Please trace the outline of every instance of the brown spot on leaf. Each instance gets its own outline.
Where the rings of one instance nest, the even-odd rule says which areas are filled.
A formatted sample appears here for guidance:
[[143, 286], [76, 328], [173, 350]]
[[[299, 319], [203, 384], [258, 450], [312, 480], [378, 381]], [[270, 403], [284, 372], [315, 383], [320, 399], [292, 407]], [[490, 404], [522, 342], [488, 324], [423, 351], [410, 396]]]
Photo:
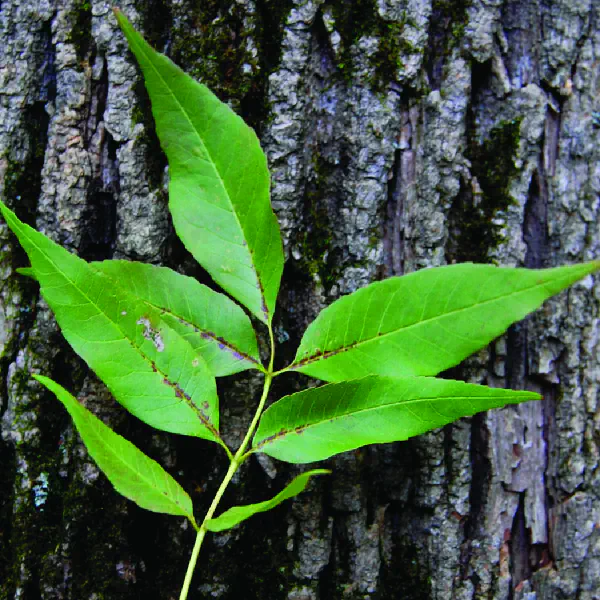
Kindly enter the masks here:
[[[222, 337], [216, 335], [216, 333], [208, 330], [201, 330], [184, 319], [178, 318], [179, 322], [184, 325], [192, 328], [194, 332], [200, 334], [201, 338], [205, 340], [217, 343], [220, 350], [222, 350], [230, 352], [236, 360], [246, 360], [255, 364], [260, 364], [257, 360], [246, 354], [241, 352], [230, 343]], [[197, 364], [192, 365], [197, 367]]]
[[261, 447], [269, 443], [274, 441], [278, 438], [283, 436], [287, 432], [285, 428], [282, 428], [280, 431], [272, 435], [265, 438], [259, 443], [257, 447]]

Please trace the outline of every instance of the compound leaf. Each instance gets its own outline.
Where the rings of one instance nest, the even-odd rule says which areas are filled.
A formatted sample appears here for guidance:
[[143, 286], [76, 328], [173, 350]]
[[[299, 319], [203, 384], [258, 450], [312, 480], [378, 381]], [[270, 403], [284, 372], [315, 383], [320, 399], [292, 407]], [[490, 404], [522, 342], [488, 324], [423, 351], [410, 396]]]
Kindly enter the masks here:
[[36, 375], [32, 376], [57, 396], [70, 414], [83, 441], [90, 455], [109, 479], [117, 491], [143, 508], [156, 512], [186, 517], [194, 523], [192, 502], [189, 496], [183, 489], [158, 463], [147, 456], [127, 440], [113, 431], [83, 406], [68, 392], [61, 386], [47, 377]]
[[269, 500], [254, 504], [233, 507], [222, 513], [219, 517], [208, 520], [205, 525], [208, 530], [215, 532], [219, 532], [232, 528], [255, 514], [268, 511], [285, 501], [301, 493], [306, 487], [311, 477], [318, 475], [330, 474], [331, 471], [324, 469], [316, 469], [301, 474], [294, 479], [276, 496]]
[[456, 381], [422, 377], [399, 378], [370, 376], [361, 379], [325, 385], [287, 396], [276, 402], [264, 412], [253, 441], [253, 448], [280, 460], [295, 463], [305, 463], [319, 460], [369, 444], [404, 440], [449, 423], [461, 417], [507, 404], [539, 399], [539, 395], [533, 392], [498, 389]]
[[170, 164], [169, 203], [176, 231], [186, 247], [217, 283], [244, 305], [259, 319], [268, 324], [272, 319], [283, 266], [283, 250], [278, 224], [270, 204], [267, 162], [254, 131], [238, 116], [203, 85], [193, 80], [163, 55], [153, 50], [133, 28], [121, 12], [116, 10], [117, 19], [142, 70], [150, 98], [158, 136]]
[[162, 320], [157, 310], [128, 293], [90, 265], [22, 222], [0, 202], [0, 211], [30, 258], [33, 274], [40, 284], [42, 294], [53, 311], [64, 336], [74, 349], [107, 385], [117, 400], [130, 412], [153, 427], [167, 431], [209, 439], [221, 443], [218, 431], [218, 403], [215, 380], [202, 357], [173, 329]]
[[544, 270], [513, 269], [467, 263], [423, 270], [411, 274], [374, 283], [334, 302], [321, 313], [305, 332], [293, 364], [288, 368], [328, 381], [341, 381], [373, 374], [395, 376], [432, 376], [455, 365], [503, 333], [509, 326], [540, 306], [543, 301], [584, 277], [600, 269], [600, 261]]
[[255, 333], [247, 315], [235, 302], [203, 285], [194, 279], [180, 274], [168, 268], [122, 260], [111, 260], [91, 263], [93, 267], [108, 276], [132, 294], [159, 310], [161, 319], [180, 334], [204, 359], [215, 376], [229, 375], [251, 368], [262, 370]]

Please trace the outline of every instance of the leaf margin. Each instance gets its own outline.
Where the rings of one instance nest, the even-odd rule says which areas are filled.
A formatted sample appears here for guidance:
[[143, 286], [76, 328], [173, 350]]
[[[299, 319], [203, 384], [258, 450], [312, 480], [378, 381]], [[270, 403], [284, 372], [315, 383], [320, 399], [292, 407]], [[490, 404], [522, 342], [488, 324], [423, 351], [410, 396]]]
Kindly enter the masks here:
[[[54, 313], [64, 337], [74, 350], [106, 384], [117, 401], [133, 415], [157, 429], [207, 439], [226, 448], [218, 430], [219, 412], [219, 401], [216, 391], [216, 383], [208, 371], [209, 379], [212, 384], [210, 391], [214, 391], [213, 406], [208, 405], [213, 415], [205, 415], [203, 409], [194, 402], [181, 387], [177, 381], [172, 381], [171, 375], [158, 369], [155, 361], [142, 351], [131, 338], [122, 331], [121, 326], [93, 301], [86, 292], [56, 265], [57, 257], [50, 254], [41, 246], [45, 245], [58, 253], [58, 257], [70, 261], [69, 266], [77, 271], [78, 268], [91, 269], [91, 273], [110, 281], [105, 276], [91, 268], [88, 262], [67, 250], [42, 233], [22, 221], [0, 199], [0, 211], [7, 225], [27, 254], [33, 266], [23, 268], [26, 276], [32, 277], [39, 281], [41, 275], [33, 264], [37, 261], [45, 261], [53, 266], [55, 274], [68, 281], [77, 293], [86, 297], [89, 305], [94, 307], [109, 321], [112, 326], [120, 331], [122, 338], [135, 352], [136, 359], [141, 358], [144, 365], [148, 364], [153, 372], [159, 374], [163, 383], [172, 388], [176, 398], [194, 414], [194, 418], [182, 430], [164, 426], [141, 415], [151, 411], [145, 410], [140, 411], [137, 407], [129, 405], [120, 398], [120, 392], [115, 391], [114, 384], [109, 384], [99, 371], [104, 369], [103, 361], [98, 358], [98, 353], [94, 354], [94, 360], [99, 360], [94, 368], [75, 346], [74, 338], [85, 339], [75, 329], [69, 330], [68, 334], [45, 292], [45, 285], [41, 284], [41, 293]], [[157, 318], [145, 310], [141, 310], [142, 317], [138, 323], [144, 319], [151, 328], [153, 323], [163, 330], [158, 333], [178, 334]], [[202, 357], [198, 355], [198, 366], [201, 370], [208, 369]], [[35, 262], [26, 246], [31, 246], [35, 254]], [[184, 422], [180, 420], [173, 421], [178, 427]], [[136, 304], [129, 302], [127, 312]], [[185, 340], [181, 340], [183, 347], [189, 346]], [[126, 297], [128, 292], [117, 288]], [[68, 318], [72, 319], [73, 315], [69, 313]], [[179, 411], [178, 418], [184, 414]]]
[[[145, 454], [128, 440], [114, 431], [80, 403], [77, 399], [58, 383], [45, 376], [32, 373], [32, 377], [53, 394], [63, 405], [71, 417], [76, 428], [89, 454], [100, 469], [109, 480], [117, 492], [146, 510], [159, 513], [185, 517], [197, 528], [193, 513], [193, 507], [191, 498], [174, 478], [156, 461]], [[159, 473], [167, 483], [164, 489], [156, 491], [161, 499], [167, 499], [175, 508], [171, 511], [160, 510], [153, 508], [144, 500], [136, 499], [135, 494], [126, 491], [131, 479], [123, 486], [111, 472], [102, 465], [107, 463], [104, 458], [99, 458], [98, 440], [90, 441], [91, 437], [86, 430], [87, 426], [92, 431], [91, 435], [97, 435], [100, 444], [105, 444], [103, 450], [108, 450], [118, 459], [124, 463], [122, 457], [128, 452], [134, 455], [150, 473]], [[180, 494], [185, 504], [184, 506], [173, 497], [169, 487], [169, 483]], [[148, 481], [138, 472], [139, 480]], [[135, 479], [135, 470], [126, 464], [126, 468], [134, 472]], [[149, 482], [149, 487], [154, 487]]]
[[[192, 78], [165, 55], [154, 50], [139, 33], [120, 9], [113, 7], [114, 14], [131, 50], [144, 74], [144, 81], [150, 97], [158, 136], [165, 153], [169, 155], [168, 145], [162, 139], [161, 111], [155, 110], [152, 91], [148, 85], [142, 55], [160, 78], [165, 80], [151, 60], [166, 61], [178, 77], [186, 78], [216, 100], [218, 105], [246, 128], [249, 136], [258, 148], [265, 169], [267, 187], [266, 196], [266, 204], [268, 211], [263, 216], [264, 223], [270, 222], [268, 250], [270, 265], [268, 261], [261, 265], [254, 261], [257, 248], [252, 249], [248, 247], [248, 255], [256, 280], [255, 282], [260, 296], [259, 306], [242, 299], [240, 292], [231, 288], [231, 284], [224, 284], [222, 278], [215, 269], [209, 268], [197, 255], [191, 243], [178, 227], [179, 215], [174, 212], [173, 199], [169, 193], [169, 206], [178, 235], [186, 247], [217, 283], [237, 300], [248, 308], [252, 314], [266, 325], [270, 326], [276, 306], [276, 302], [280, 286], [284, 260], [283, 245], [278, 221], [270, 202], [270, 176], [265, 156], [255, 132], [226, 104], [220, 101], [208, 87]], [[244, 242], [248, 246], [248, 239], [234, 203], [229, 199], [234, 217], [244, 235]], [[223, 183], [223, 177], [212, 158], [208, 159], [218, 175], [218, 179]], [[276, 281], [267, 293], [265, 284], [271, 281], [274, 276]], [[177, 101], [188, 121], [192, 123], [190, 116], [186, 113], [179, 99]], [[270, 254], [273, 234], [276, 238], [274, 254]], [[202, 145], [205, 148], [205, 141], [192, 126]], [[169, 183], [170, 189], [175, 183], [175, 179], [172, 175]], [[271, 275], [266, 276], [263, 272], [267, 270], [267, 265]], [[174, 169], [174, 165], [170, 165], [173, 175]]]
[[[187, 329], [192, 329], [204, 339], [210, 337], [215, 345], [225, 345], [231, 353], [237, 353], [248, 363], [252, 365], [241, 369], [229, 370], [217, 373], [213, 371], [213, 375], [217, 377], [231, 375], [250, 369], [255, 369], [265, 373], [264, 367], [260, 361], [260, 357], [255, 331], [248, 317], [241, 307], [227, 296], [214, 290], [202, 284], [193, 278], [182, 274], [168, 267], [120, 259], [93, 261], [88, 264], [111, 279], [117, 287], [122, 285], [118, 278], [118, 268], [125, 269], [124, 273], [130, 278], [129, 283], [133, 285], [134, 281], [131, 271], [133, 270], [135, 276], [148, 278], [147, 285], [162, 285], [169, 282], [160, 280], [169, 278], [173, 279], [172, 284], [173, 288], [178, 287], [180, 292], [187, 291], [205, 295], [207, 304], [209, 301], [220, 302], [230, 311], [237, 313], [235, 317], [240, 320], [239, 325], [247, 328], [246, 334], [251, 334], [251, 348], [244, 350], [234, 342], [221, 336], [213, 330], [202, 329], [200, 325], [177, 313], [175, 309], [158, 304], [147, 296], [142, 294], [137, 291], [129, 293], [158, 311], [162, 319], [171, 327], [177, 329], [177, 322]], [[190, 301], [186, 299], [190, 315], [194, 310]], [[150, 281], [149, 276], [151, 272], [156, 281]], [[193, 286], [198, 289], [192, 291]]]
[[[486, 264], [462, 263], [420, 270], [404, 275], [374, 282], [336, 300], [321, 311], [304, 332], [294, 359], [290, 364], [279, 372], [295, 371], [330, 382], [341, 382], [368, 375], [397, 376], [434, 376], [446, 369], [454, 366], [504, 333], [510, 325], [519, 321], [539, 308], [543, 303], [586, 277], [594, 274], [600, 270], [600, 259], [586, 262], [546, 269], [533, 269], [502, 267]], [[494, 324], [495, 330], [484, 342], [472, 342], [468, 352], [458, 353], [441, 366], [429, 367], [421, 359], [416, 367], [412, 364], [392, 373], [382, 364], [378, 365], [378, 370], [364, 371], [357, 375], [355, 368], [346, 376], [327, 372], [327, 362], [330, 369], [344, 371], [345, 366], [338, 356], [348, 353], [356, 354], [361, 346], [381, 344], [383, 336], [400, 335], [414, 327], [422, 327], [434, 319], [422, 320], [382, 334], [341, 346], [320, 348], [318, 344], [319, 328], [331, 327], [334, 321], [344, 315], [352, 301], [357, 304], [358, 297], [369, 294], [369, 305], [376, 289], [386, 286], [407, 286], [419, 278], [433, 277], [434, 272], [448, 274], [451, 269], [459, 270], [469, 268], [486, 270], [491, 274], [506, 276], [516, 271], [542, 277], [548, 277], [561, 271], [567, 274], [561, 278], [568, 283], [561, 283], [559, 289], [547, 294], [539, 301], [530, 303], [531, 308], [523, 310], [505, 326]], [[443, 319], [456, 312], [473, 309], [484, 304], [502, 301], [507, 295], [497, 297], [460, 310], [440, 313], [435, 319]], [[512, 294], [524, 294], [534, 289], [556, 284], [557, 279], [553, 279], [517, 291]], [[350, 305], [350, 312], [354, 311], [354, 305]], [[366, 312], [363, 321], [363, 331], [366, 317]], [[393, 349], [386, 354], [393, 355]], [[397, 294], [396, 289], [391, 295]]]
[[[251, 452], [262, 452], [276, 459], [295, 464], [303, 464], [327, 459], [334, 455], [377, 443], [388, 443], [405, 440], [453, 422], [462, 417], [511, 404], [541, 399], [541, 395], [534, 391], [496, 388], [459, 381], [429, 377], [405, 377], [399, 378], [372, 375], [348, 381], [329, 383], [316, 388], [310, 388], [285, 396], [272, 404], [262, 415], [253, 438]], [[407, 400], [401, 397], [393, 402], [375, 404], [346, 413], [336, 414], [342, 400], [347, 400], [346, 396], [359, 392], [363, 395], [374, 393], [379, 396], [383, 393], [378, 387], [391, 387], [391, 394], [405, 393], [399, 387], [406, 384], [410, 393], [410, 385], [431, 387], [433, 391], [454, 388], [466, 390], [464, 400], [481, 400], [489, 402], [485, 407], [460, 411], [449, 417], [436, 408], [431, 411], [438, 414], [438, 420], [426, 419], [413, 413], [409, 403], [444, 401], [455, 401], [461, 397], [455, 395], [448, 397], [439, 394], [431, 397], [417, 397]], [[357, 412], [401, 409], [411, 414], [415, 421], [428, 421], [433, 423], [410, 434], [386, 433], [379, 422], [376, 430], [371, 423], [370, 441], [352, 442], [351, 432], [359, 438], [365, 435], [365, 425], [359, 421], [350, 421]], [[340, 419], [348, 419], [351, 425], [339, 426], [345, 433], [345, 437], [334, 440], [342, 449], [322, 451], [315, 442], [307, 443], [306, 431], [318, 438], [327, 440], [326, 436], [309, 431], [312, 426], [316, 429]], [[334, 394], [338, 391], [342, 392], [341, 400], [318, 397], [328, 392]], [[312, 409], [322, 412], [321, 421], [310, 422]], [[311, 405], [303, 421], [303, 401]], [[483, 393], [483, 398], [468, 394], [470, 391]], [[286, 414], [284, 420], [278, 420], [278, 412]], [[408, 419], [403, 426], [414, 426]], [[292, 426], [289, 419], [298, 421]], [[351, 402], [355, 399], [351, 397], [347, 402]], [[286, 443], [291, 449], [286, 450]]]
[[[297, 476], [289, 483], [275, 496], [268, 500], [251, 504], [231, 507], [217, 517], [212, 518], [205, 522], [204, 526], [208, 530], [214, 532], [221, 532], [235, 527], [249, 518], [259, 513], [268, 511], [274, 508], [283, 502], [296, 496], [303, 492], [306, 488], [311, 478], [315, 476], [322, 475], [331, 474], [331, 470], [322, 468], [303, 472]], [[292, 489], [298, 489], [292, 493]], [[244, 514], [247, 510], [249, 514]]]

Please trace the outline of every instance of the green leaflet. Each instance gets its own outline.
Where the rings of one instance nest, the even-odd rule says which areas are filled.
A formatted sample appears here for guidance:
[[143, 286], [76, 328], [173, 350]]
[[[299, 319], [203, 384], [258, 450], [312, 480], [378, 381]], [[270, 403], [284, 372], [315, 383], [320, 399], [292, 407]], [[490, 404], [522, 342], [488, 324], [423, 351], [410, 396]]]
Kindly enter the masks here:
[[254, 504], [233, 507], [222, 513], [219, 517], [208, 520], [205, 525], [209, 531], [218, 532], [232, 528], [255, 514], [261, 512], [265, 512], [275, 507], [284, 501], [293, 497], [305, 490], [309, 480], [312, 476], [330, 474], [332, 471], [325, 469], [316, 469], [301, 474], [293, 480], [276, 496], [269, 500]]
[[187, 248], [218, 284], [243, 304], [261, 321], [269, 324], [273, 314], [283, 266], [283, 253], [278, 224], [270, 205], [267, 162], [254, 131], [203, 85], [195, 81], [164, 56], [154, 51], [134, 29], [121, 12], [115, 11], [120, 25], [142, 70], [152, 105], [158, 136], [168, 159], [170, 168], [169, 203], [177, 233]]
[[584, 277], [600, 269], [600, 260], [589, 263], [543, 270], [497, 268], [491, 265], [463, 264], [423, 270], [411, 274], [374, 283], [336, 301], [324, 310], [305, 332], [293, 364], [289, 368], [328, 381], [342, 381], [372, 374], [395, 376], [422, 375], [430, 376], [455, 365], [503, 333], [509, 326], [540, 306], [543, 301]]
[[68, 392], [61, 386], [47, 377], [36, 375], [32, 376], [57, 396], [70, 414], [83, 441], [90, 455], [109, 479], [117, 491], [143, 508], [156, 512], [186, 517], [195, 524], [191, 499], [179, 484], [156, 462], [144, 454], [135, 446], [113, 431], [84, 407]]
[[55, 315], [64, 336], [74, 349], [108, 386], [115, 397], [127, 410], [151, 426], [167, 431], [219, 441], [218, 426], [218, 401], [215, 381], [202, 357], [174, 330], [161, 320], [158, 312], [114, 284], [112, 280], [27, 225], [20, 222], [16, 216], [0, 202], [0, 210], [29, 257], [35, 277], [41, 284], [41, 292]]
[[225, 376], [251, 368], [262, 370], [255, 333], [248, 317], [241, 308], [227, 297], [214, 291], [191, 278], [164, 267], [121, 260], [90, 263], [133, 295], [158, 309], [162, 320], [179, 333], [204, 359], [215, 376]]
[[287, 396], [276, 402], [263, 413], [253, 441], [253, 448], [280, 460], [295, 463], [304, 463], [321, 460], [336, 454], [370, 444], [404, 440], [449, 423], [461, 417], [507, 404], [539, 399], [539, 395], [533, 392], [498, 389], [456, 381], [421, 377], [398, 378], [371, 376], [362, 379], [326, 385]]

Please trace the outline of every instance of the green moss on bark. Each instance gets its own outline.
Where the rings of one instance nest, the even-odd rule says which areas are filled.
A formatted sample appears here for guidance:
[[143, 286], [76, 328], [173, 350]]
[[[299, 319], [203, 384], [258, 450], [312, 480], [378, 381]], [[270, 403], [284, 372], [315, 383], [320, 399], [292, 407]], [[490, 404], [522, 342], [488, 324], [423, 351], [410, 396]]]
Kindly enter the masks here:
[[307, 185], [304, 196], [304, 204], [303, 227], [297, 230], [294, 245], [298, 248], [300, 257], [296, 260], [296, 267], [313, 281], [320, 283], [326, 291], [337, 281], [341, 267], [341, 261], [336, 259], [333, 244], [333, 226], [331, 222], [328, 209], [327, 196], [329, 192], [330, 180], [333, 176], [335, 167], [316, 154], [313, 158], [313, 169], [314, 177]]
[[489, 261], [489, 252], [501, 242], [502, 224], [494, 220], [516, 202], [510, 194], [510, 183], [518, 171], [515, 161], [519, 146], [521, 118], [516, 120], [502, 122], [492, 129], [487, 139], [481, 145], [472, 140], [467, 155], [471, 162], [471, 172], [481, 191], [473, 192], [473, 186], [464, 185], [453, 205], [449, 215], [449, 227], [452, 238], [449, 243], [448, 256], [450, 261], [461, 262], [468, 261], [484, 263]]
[[201, 3], [187, 3], [182, 6], [172, 33], [173, 40], [170, 53], [175, 61], [182, 66], [193, 77], [205, 84], [223, 100], [227, 101], [258, 131], [268, 114], [269, 109], [266, 99], [268, 77], [279, 61], [284, 24], [292, 6], [292, 1], [262, 0], [256, 3], [256, 13], [247, 14], [245, 6], [231, 0], [208, 0]]
[[[36, 439], [38, 426], [35, 415], [36, 403], [20, 401], [14, 409], [13, 433], [24, 440], [16, 446], [0, 441], [0, 582], [0, 600], [12, 598], [18, 582], [18, 568], [28, 557], [37, 555], [39, 541], [33, 533], [39, 525], [32, 507], [28, 483], [47, 471], [46, 459], [35, 443], [31, 444], [26, 440]], [[29, 223], [33, 223], [41, 185], [41, 174], [46, 144], [48, 118], [40, 102], [28, 107], [26, 114], [26, 153], [21, 162], [5, 156], [6, 166], [4, 181], [3, 199], [14, 208], [21, 219]], [[29, 261], [19, 244], [15, 243], [0, 253], [0, 273], [13, 273], [0, 284], [6, 310], [10, 310], [9, 302], [20, 304], [10, 328], [10, 336], [6, 341], [0, 356], [0, 388], [2, 416], [8, 408], [8, 379], [9, 367], [15, 360], [18, 352], [27, 342], [27, 336], [32, 324], [38, 292], [36, 284], [24, 277], [14, 274], [14, 268], [28, 265]], [[16, 371], [10, 380], [11, 390], [18, 399], [29, 398], [29, 376], [23, 371]], [[23, 465], [27, 465], [27, 473], [22, 472]]]
[[332, 0], [329, 4], [335, 22], [334, 26], [341, 39], [341, 49], [337, 64], [338, 71], [345, 79], [350, 80], [354, 72], [354, 46], [363, 36], [373, 36], [377, 41], [377, 50], [370, 59], [372, 73], [369, 83], [375, 92], [383, 92], [388, 87], [390, 82], [395, 81], [404, 66], [402, 57], [406, 54], [413, 54], [418, 50], [402, 36], [408, 20], [404, 17], [398, 21], [384, 19], [378, 12], [376, 0], [360, 0], [350, 3], [339, 0]]
[[[9, 560], [3, 576], [3, 584], [0, 588], [0, 600], [10, 600], [19, 588], [23, 598], [39, 598], [41, 573], [44, 559], [54, 551], [61, 527], [60, 460], [56, 460], [55, 452], [60, 429], [64, 426], [63, 420], [44, 399], [32, 393], [29, 372], [24, 370], [15, 373], [11, 379], [11, 388], [14, 395], [19, 400], [14, 408], [12, 428], [16, 436], [15, 448], [11, 453], [13, 460], [10, 470], [13, 480], [13, 492], [10, 505], [4, 508], [10, 512], [10, 523], [5, 553]], [[27, 575], [23, 577], [23, 566]]]
[[445, 42], [445, 47], [446, 53], [459, 44], [462, 40], [466, 26], [468, 22], [468, 9], [472, 3], [471, 0], [434, 0], [432, 4], [432, 25], [442, 31]]
[[73, 10], [72, 20], [73, 24], [67, 40], [74, 44], [78, 60], [81, 64], [87, 61], [93, 40], [91, 31], [92, 21], [92, 3], [88, 0], [76, 0]]
[[[158, 50], [166, 53], [191, 76], [206, 85], [223, 100], [228, 102], [258, 133], [269, 114], [267, 95], [268, 77], [278, 64], [281, 51], [281, 42], [286, 19], [292, 6], [291, 0], [259, 0], [256, 4], [256, 13], [248, 16], [244, 6], [231, 0], [210, 0], [200, 3], [188, 2], [178, 8], [179, 13], [174, 15], [172, 9], [161, 0], [145, 0], [139, 4], [143, 33], [150, 43]], [[137, 103], [132, 115], [133, 123], [144, 123], [145, 132], [137, 141], [144, 145], [150, 187], [155, 190], [161, 187], [167, 161], [157, 138], [149, 100], [141, 75], [136, 85]]]

